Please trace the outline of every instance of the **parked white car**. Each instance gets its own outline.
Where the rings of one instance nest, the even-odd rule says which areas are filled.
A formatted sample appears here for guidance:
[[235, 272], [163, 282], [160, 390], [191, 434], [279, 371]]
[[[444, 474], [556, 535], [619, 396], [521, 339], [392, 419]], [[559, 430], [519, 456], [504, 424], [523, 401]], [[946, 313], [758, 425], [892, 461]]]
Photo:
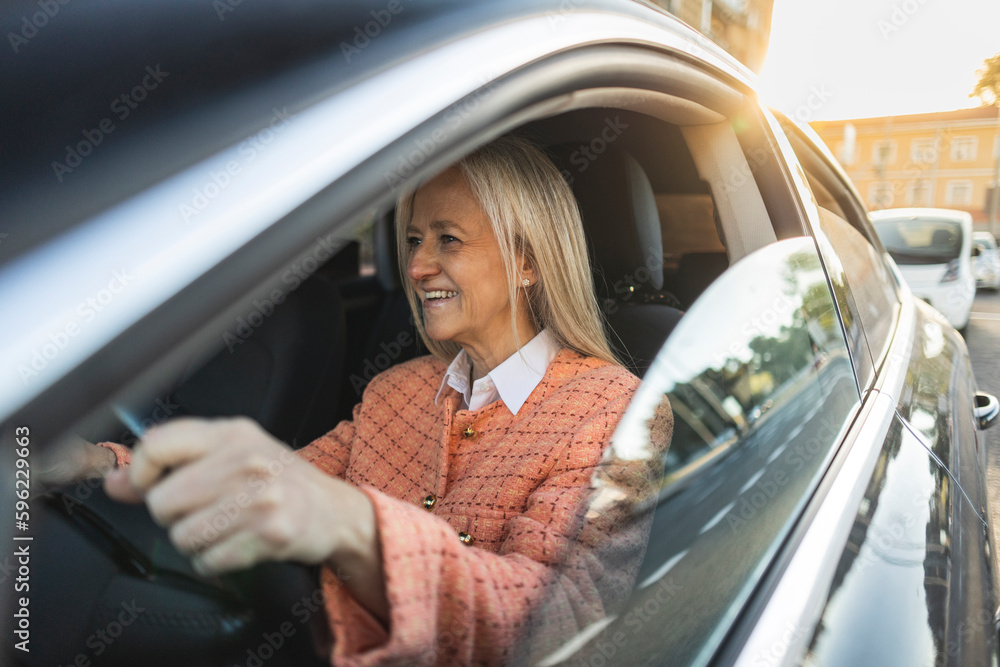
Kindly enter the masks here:
[[964, 329], [968, 323], [976, 291], [976, 282], [972, 267], [972, 216], [964, 211], [927, 208], [901, 208], [870, 212], [870, 218], [885, 248], [894, 260], [914, 295], [928, 302], [946, 317], [956, 329]]
[[974, 232], [973, 237], [973, 243], [979, 252], [973, 259], [973, 268], [977, 286], [994, 290], [1000, 289], [1000, 250], [993, 235], [989, 232]]

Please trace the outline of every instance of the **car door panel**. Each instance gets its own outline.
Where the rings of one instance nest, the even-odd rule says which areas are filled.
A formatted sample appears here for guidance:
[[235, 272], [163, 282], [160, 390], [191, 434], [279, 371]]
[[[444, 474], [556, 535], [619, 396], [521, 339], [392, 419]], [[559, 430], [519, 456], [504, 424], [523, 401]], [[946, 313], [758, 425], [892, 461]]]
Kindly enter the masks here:
[[912, 346], [897, 340], [891, 363], [901, 367], [899, 384], [880, 387], [880, 392], [893, 398], [896, 414], [857, 511], [850, 536], [842, 554], [815, 632], [811, 637], [804, 664], [955, 665], [989, 665], [995, 659], [997, 647], [993, 618], [996, 600], [991, 583], [993, 577], [984, 512], [982, 453], [978, 448], [972, 417], [963, 406], [971, 405], [972, 384], [963, 344], [955, 332], [925, 305], [915, 304], [912, 322]]

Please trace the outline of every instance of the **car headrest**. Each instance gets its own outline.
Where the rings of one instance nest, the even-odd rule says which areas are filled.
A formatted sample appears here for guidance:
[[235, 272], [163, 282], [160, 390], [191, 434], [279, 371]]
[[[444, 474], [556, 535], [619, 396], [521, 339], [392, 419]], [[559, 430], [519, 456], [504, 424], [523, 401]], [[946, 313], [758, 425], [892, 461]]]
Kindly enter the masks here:
[[954, 235], [950, 230], [944, 229], [938, 229], [933, 232], [931, 243], [932, 246], [939, 247], [951, 247], [954, 243]]
[[[549, 149], [555, 161], [569, 181], [578, 202], [584, 226], [593, 250], [594, 270], [603, 273], [604, 288], [623, 280], [641, 290], [659, 291], [663, 285], [663, 249], [661, 228], [654, 192], [645, 171], [631, 155], [614, 146], [606, 146], [604, 152], [584, 151], [576, 144], [562, 144]], [[598, 280], [598, 292], [603, 290]]]

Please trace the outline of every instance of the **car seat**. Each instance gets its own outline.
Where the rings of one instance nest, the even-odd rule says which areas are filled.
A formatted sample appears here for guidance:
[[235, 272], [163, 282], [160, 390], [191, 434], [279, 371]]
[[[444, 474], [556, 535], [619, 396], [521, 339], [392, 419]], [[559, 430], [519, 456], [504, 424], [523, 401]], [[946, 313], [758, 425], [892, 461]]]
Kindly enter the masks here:
[[954, 247], [956, 238], [952, 231], [940, 228], [933, 231], [931, 242], [931, 247], [945, 249], [943, 248], [951, 249]]
[[[572, 175], [571, 185], [577, 200], [588, 239], [597, 295], [605, 315], [610, 343], [627, 367], [640, 377], [644, 374], [683, 313], [673, 305], [677, 300], [663, 289], [663, 257], [662, 234], [654, 191], [645, 172], [636, 160], [623, 150], [610, 146], [583, 169], [576, 167], [563, 171]], [[575, 146], [559, 145], [550, 149], [555, 162], [562, 168]]]

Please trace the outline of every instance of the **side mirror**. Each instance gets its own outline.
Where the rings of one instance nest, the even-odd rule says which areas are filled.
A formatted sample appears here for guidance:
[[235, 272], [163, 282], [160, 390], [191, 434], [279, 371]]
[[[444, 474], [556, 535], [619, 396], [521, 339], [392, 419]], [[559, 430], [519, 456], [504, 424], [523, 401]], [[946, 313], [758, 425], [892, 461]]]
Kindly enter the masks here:
[[987, 429], [994, 425], [1000, 415], [1000, 403], [995, 396], [984, 392], [976, 392], [975, 396], [974, 413], [980, 429], [983, 430]]

